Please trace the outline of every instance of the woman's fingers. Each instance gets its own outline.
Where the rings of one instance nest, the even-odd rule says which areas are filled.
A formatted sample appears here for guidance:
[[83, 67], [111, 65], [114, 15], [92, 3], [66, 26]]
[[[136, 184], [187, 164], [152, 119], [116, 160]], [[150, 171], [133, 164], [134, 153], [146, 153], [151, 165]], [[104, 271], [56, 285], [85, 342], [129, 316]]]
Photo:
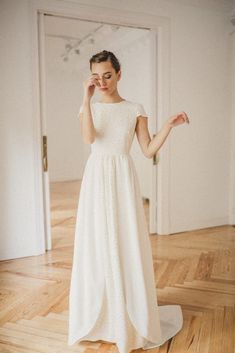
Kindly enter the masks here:
[[184, 122], [185, 122], [189, 123], [189, 119], [187, 115], [183, 110], [181, 113], [177, 114], [177, 117], [182, 118]]
[[186, 113], [183, 111], [183, 114], [185, 122], [189, 123], [189, 119]]
[[98, 78], [93, 76], [90, 77], [90, 82], [95, 85], [97, 86], [101, 86], [100, 85], [98, 81]]
[[178, 113], [170, 118], [170, 123], [172, 126], [176, 126], [184, 123], [185, 122], [189, 123], [189, 119], [187, 115], [183, 110], [182, 112]]
[[189, 119], [187, 115], [184, 111], [181, 112], [175, 115], [175, 123], [176, 125], [181, 124], [185, 122], [189, 123]]

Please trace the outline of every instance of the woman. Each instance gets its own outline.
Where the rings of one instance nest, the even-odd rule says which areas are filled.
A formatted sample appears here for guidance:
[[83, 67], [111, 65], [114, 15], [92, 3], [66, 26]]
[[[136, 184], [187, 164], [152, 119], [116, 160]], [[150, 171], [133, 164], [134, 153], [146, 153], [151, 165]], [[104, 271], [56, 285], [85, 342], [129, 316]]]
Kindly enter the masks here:
[[[99, 340], [116, 343], [120, 353], [126, 353], [141, 347], [145, 349], [159, 346], [172, 337], [182, 328], [182, 312], [180, 305], [170, 305], [158, 306], [157, 301], [151, 247], [136, 169], [130, 151], [135, 132], [143, 153], [148, 158], [152, 158], [163, 144], [172, 128], [189, 120], [186, 113], [182, 112], [169, 118], [155, 137], [151, 140], [147, 125], [147, 115], [142, 104], [124, 99], [118, 93], [117, 84], [121, 77], [120, 63], [112, 52], [104, 50], [90, 57], [91, 76], [84, 83], [84, 95], [79, 117], [83, 142], [91, 145], [91, 151], [84, 170], [80, 191], [75, 234], [73, 263], [69, 299], [69, 345], [84, 340], [94, 341]], [[92, 103], [91, 100], [96, 87], [101, 93], [102, 101]]]

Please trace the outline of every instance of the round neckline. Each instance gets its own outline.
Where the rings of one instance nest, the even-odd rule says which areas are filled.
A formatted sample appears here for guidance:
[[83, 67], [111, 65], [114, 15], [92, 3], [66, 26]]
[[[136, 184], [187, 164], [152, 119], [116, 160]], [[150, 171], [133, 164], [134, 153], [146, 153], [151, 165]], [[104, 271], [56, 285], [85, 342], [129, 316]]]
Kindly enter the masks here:
[[124, 102], [128, 101], [125, 99], [119, 102], [97, 102], [95, 103], [104, 104], [119, 104], [123, 102]]

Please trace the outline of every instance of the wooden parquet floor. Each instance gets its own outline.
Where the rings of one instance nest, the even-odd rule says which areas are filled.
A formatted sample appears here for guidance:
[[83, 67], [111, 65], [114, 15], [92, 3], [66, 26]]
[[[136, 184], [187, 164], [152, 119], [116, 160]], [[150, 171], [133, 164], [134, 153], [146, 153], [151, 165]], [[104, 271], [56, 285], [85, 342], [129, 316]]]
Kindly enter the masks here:
[[[116, 345], [101, 341], [92, 342], [86, 341], [67, 347], [68, 311], [68, 299], [73, 251], [74, 228], [79, 190], [79, 182], [51, 183], [51, 209], [53, 240], [53, 249], [42, 255], [0, 262], [0, 353], [7, 353], [118, 353]], [[132, 352], [171, 353], [234, 353], [235, 329], [235, 228], [227, 225], [166, 236], [159, 236], [150, 235], [154, 264], [158, 301], [158, 305], [171, 304], [178, 304], [182, 306], [184, 323], [181, 331], [174, 337], [160, 347], [146, 351], [139, 349]]]

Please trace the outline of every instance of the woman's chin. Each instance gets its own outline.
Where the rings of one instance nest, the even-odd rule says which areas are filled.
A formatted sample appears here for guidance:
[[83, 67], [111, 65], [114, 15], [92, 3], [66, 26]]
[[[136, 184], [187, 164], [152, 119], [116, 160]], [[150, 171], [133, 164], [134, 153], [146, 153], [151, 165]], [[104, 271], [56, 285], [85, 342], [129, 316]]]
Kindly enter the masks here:
[[108, 89], [99, 89], [99, 91], [103, 94], [107, 93], [108, 91]]

